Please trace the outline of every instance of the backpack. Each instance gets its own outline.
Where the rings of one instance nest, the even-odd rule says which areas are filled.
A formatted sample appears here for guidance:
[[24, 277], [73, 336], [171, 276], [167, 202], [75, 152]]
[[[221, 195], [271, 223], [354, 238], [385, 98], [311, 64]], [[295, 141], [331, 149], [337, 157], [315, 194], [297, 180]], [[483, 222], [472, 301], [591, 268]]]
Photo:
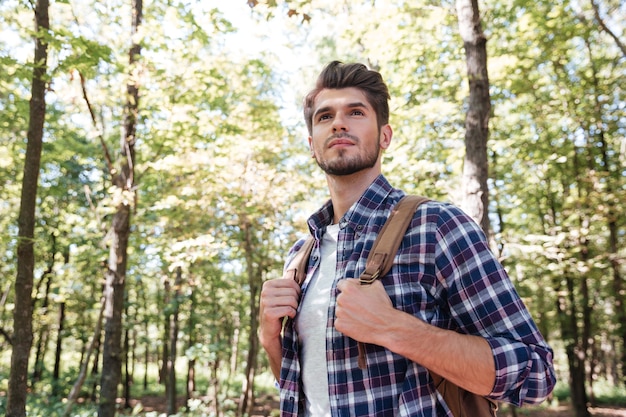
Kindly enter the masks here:
[[[429, 199], [421, 196], [407, 195], [399, 201], [393, 209], [375, 241], [367, 259], [365, 270], [359, 278], [362, 285], [370, 284], [380, 277], [385, 275], [391, 268], [393, 260], [408, 226], [418, 206]], [[495, 401], [470, 392], [452, 383], [433, 372], [429, 371], [437, 389], [450, 409], [454, 417], [495, 417], [498, 406]], [[285, 276], [296, 280], [301, 286], [306, 278], [308, 260], [314, 243], [314, 238], [309, 236], [288, 266]], [[359, 342], [359, 367], [363, 370], [366, 366], [366, 359], [363, 344]]]

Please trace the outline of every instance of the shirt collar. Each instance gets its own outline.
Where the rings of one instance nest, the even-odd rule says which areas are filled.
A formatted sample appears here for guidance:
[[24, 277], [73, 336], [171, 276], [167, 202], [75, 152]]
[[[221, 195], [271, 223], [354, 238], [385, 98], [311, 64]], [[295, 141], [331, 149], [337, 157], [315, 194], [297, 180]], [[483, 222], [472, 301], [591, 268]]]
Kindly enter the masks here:
[[[360, 224], [365, 224], [371, 216], [371, 214], [379, 208], [382, 203], [394, 189], [382, 174], [374, 180], [361, 196], [344, 215], [339, 222], [341, 230], [350, 225], [355, 229]], [[328, 200], [319, 210], [309, 217], [308, 222], [309, 229], [311, 233], [318, 238], [320, 238], [327, 225], [331, 223], [334, 215], [334, 211], [332, 201]]]

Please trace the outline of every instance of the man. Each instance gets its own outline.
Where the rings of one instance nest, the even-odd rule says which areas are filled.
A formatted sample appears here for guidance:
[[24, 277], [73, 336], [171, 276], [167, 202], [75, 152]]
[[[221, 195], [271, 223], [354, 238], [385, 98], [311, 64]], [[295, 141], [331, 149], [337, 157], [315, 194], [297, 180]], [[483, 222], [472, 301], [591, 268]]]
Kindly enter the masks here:
[[[373, 243], [390, 212], [405, 193], [392, 187], [381, 173], [382, 152], [390, 146], [393, 131], [389, 124], [388, 90], [380, 74], [360, 64], [345, 64], [334, 61], [321, 72], [315, 88], [306, 97], [304, 107], [311, 154], [326, 176], [330, 200], [307, 221], [315, 241], [302, 290], [294, 280], [278, 279], [265, 282], [261, 294], [260, 342], [267, 352], [271, 368], [280, 385], [282, 416], [452, 416], [434, 384], [429, 369], [470, 392], [518, 405], [541, 402], [550, 394], [555, 382], [551, 348], [545, 342], [500, 263], [494, 257], [479, 226], [454, 205], [431, 201], [421, 205], [416, 211], [396, 255], [391, 271], [371, 285], [363, 286], [357, 281]], [[367, 368], [359, 369], [357, 341], [365, 343]], [[290, 250], [290, 259], [301, 246], [302, 240]], [[284, 316], [289, 318], [283, 329]]]

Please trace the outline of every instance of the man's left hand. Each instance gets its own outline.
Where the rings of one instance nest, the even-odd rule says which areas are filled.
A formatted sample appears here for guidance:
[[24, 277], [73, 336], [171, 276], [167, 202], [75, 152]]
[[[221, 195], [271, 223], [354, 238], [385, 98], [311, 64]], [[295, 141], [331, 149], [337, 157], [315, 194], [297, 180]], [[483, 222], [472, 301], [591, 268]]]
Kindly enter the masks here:
[[357, 341], [381, 345], [381, 341], [377, 338], [390, 323], [391, 317], [398, 312], [393, 305], [381, 282], [377, 280], [369, 285], [362, 285], [358, 279], [343, 279], [336, 285], [340, 293], [337, 298], [335, 327], [341, 333]]

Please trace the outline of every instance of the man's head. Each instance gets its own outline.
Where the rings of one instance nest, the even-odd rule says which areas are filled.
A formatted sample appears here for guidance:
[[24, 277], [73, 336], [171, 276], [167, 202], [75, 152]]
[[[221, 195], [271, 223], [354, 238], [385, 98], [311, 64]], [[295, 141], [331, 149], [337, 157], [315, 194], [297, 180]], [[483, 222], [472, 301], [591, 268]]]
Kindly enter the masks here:
[[353, 87], [362, 91], [365, 95], [369, 103], [375, 110], [379, 128], [384, 125], [388, 124], [389, 118], [389, 108], [388, 101], [390, 97], [387, 87], [380, 73], [368, 69], [365, 65], [358, 63], [342, 63], [338, 61], [333, 61], [325, 67], [318, 77], [315, 88], [308, 93], [304, 101], [304, 116], [309, 133], [312, 134], [312, 122], [315, 100], [320, 92], [325, 89], [339, 89]]

